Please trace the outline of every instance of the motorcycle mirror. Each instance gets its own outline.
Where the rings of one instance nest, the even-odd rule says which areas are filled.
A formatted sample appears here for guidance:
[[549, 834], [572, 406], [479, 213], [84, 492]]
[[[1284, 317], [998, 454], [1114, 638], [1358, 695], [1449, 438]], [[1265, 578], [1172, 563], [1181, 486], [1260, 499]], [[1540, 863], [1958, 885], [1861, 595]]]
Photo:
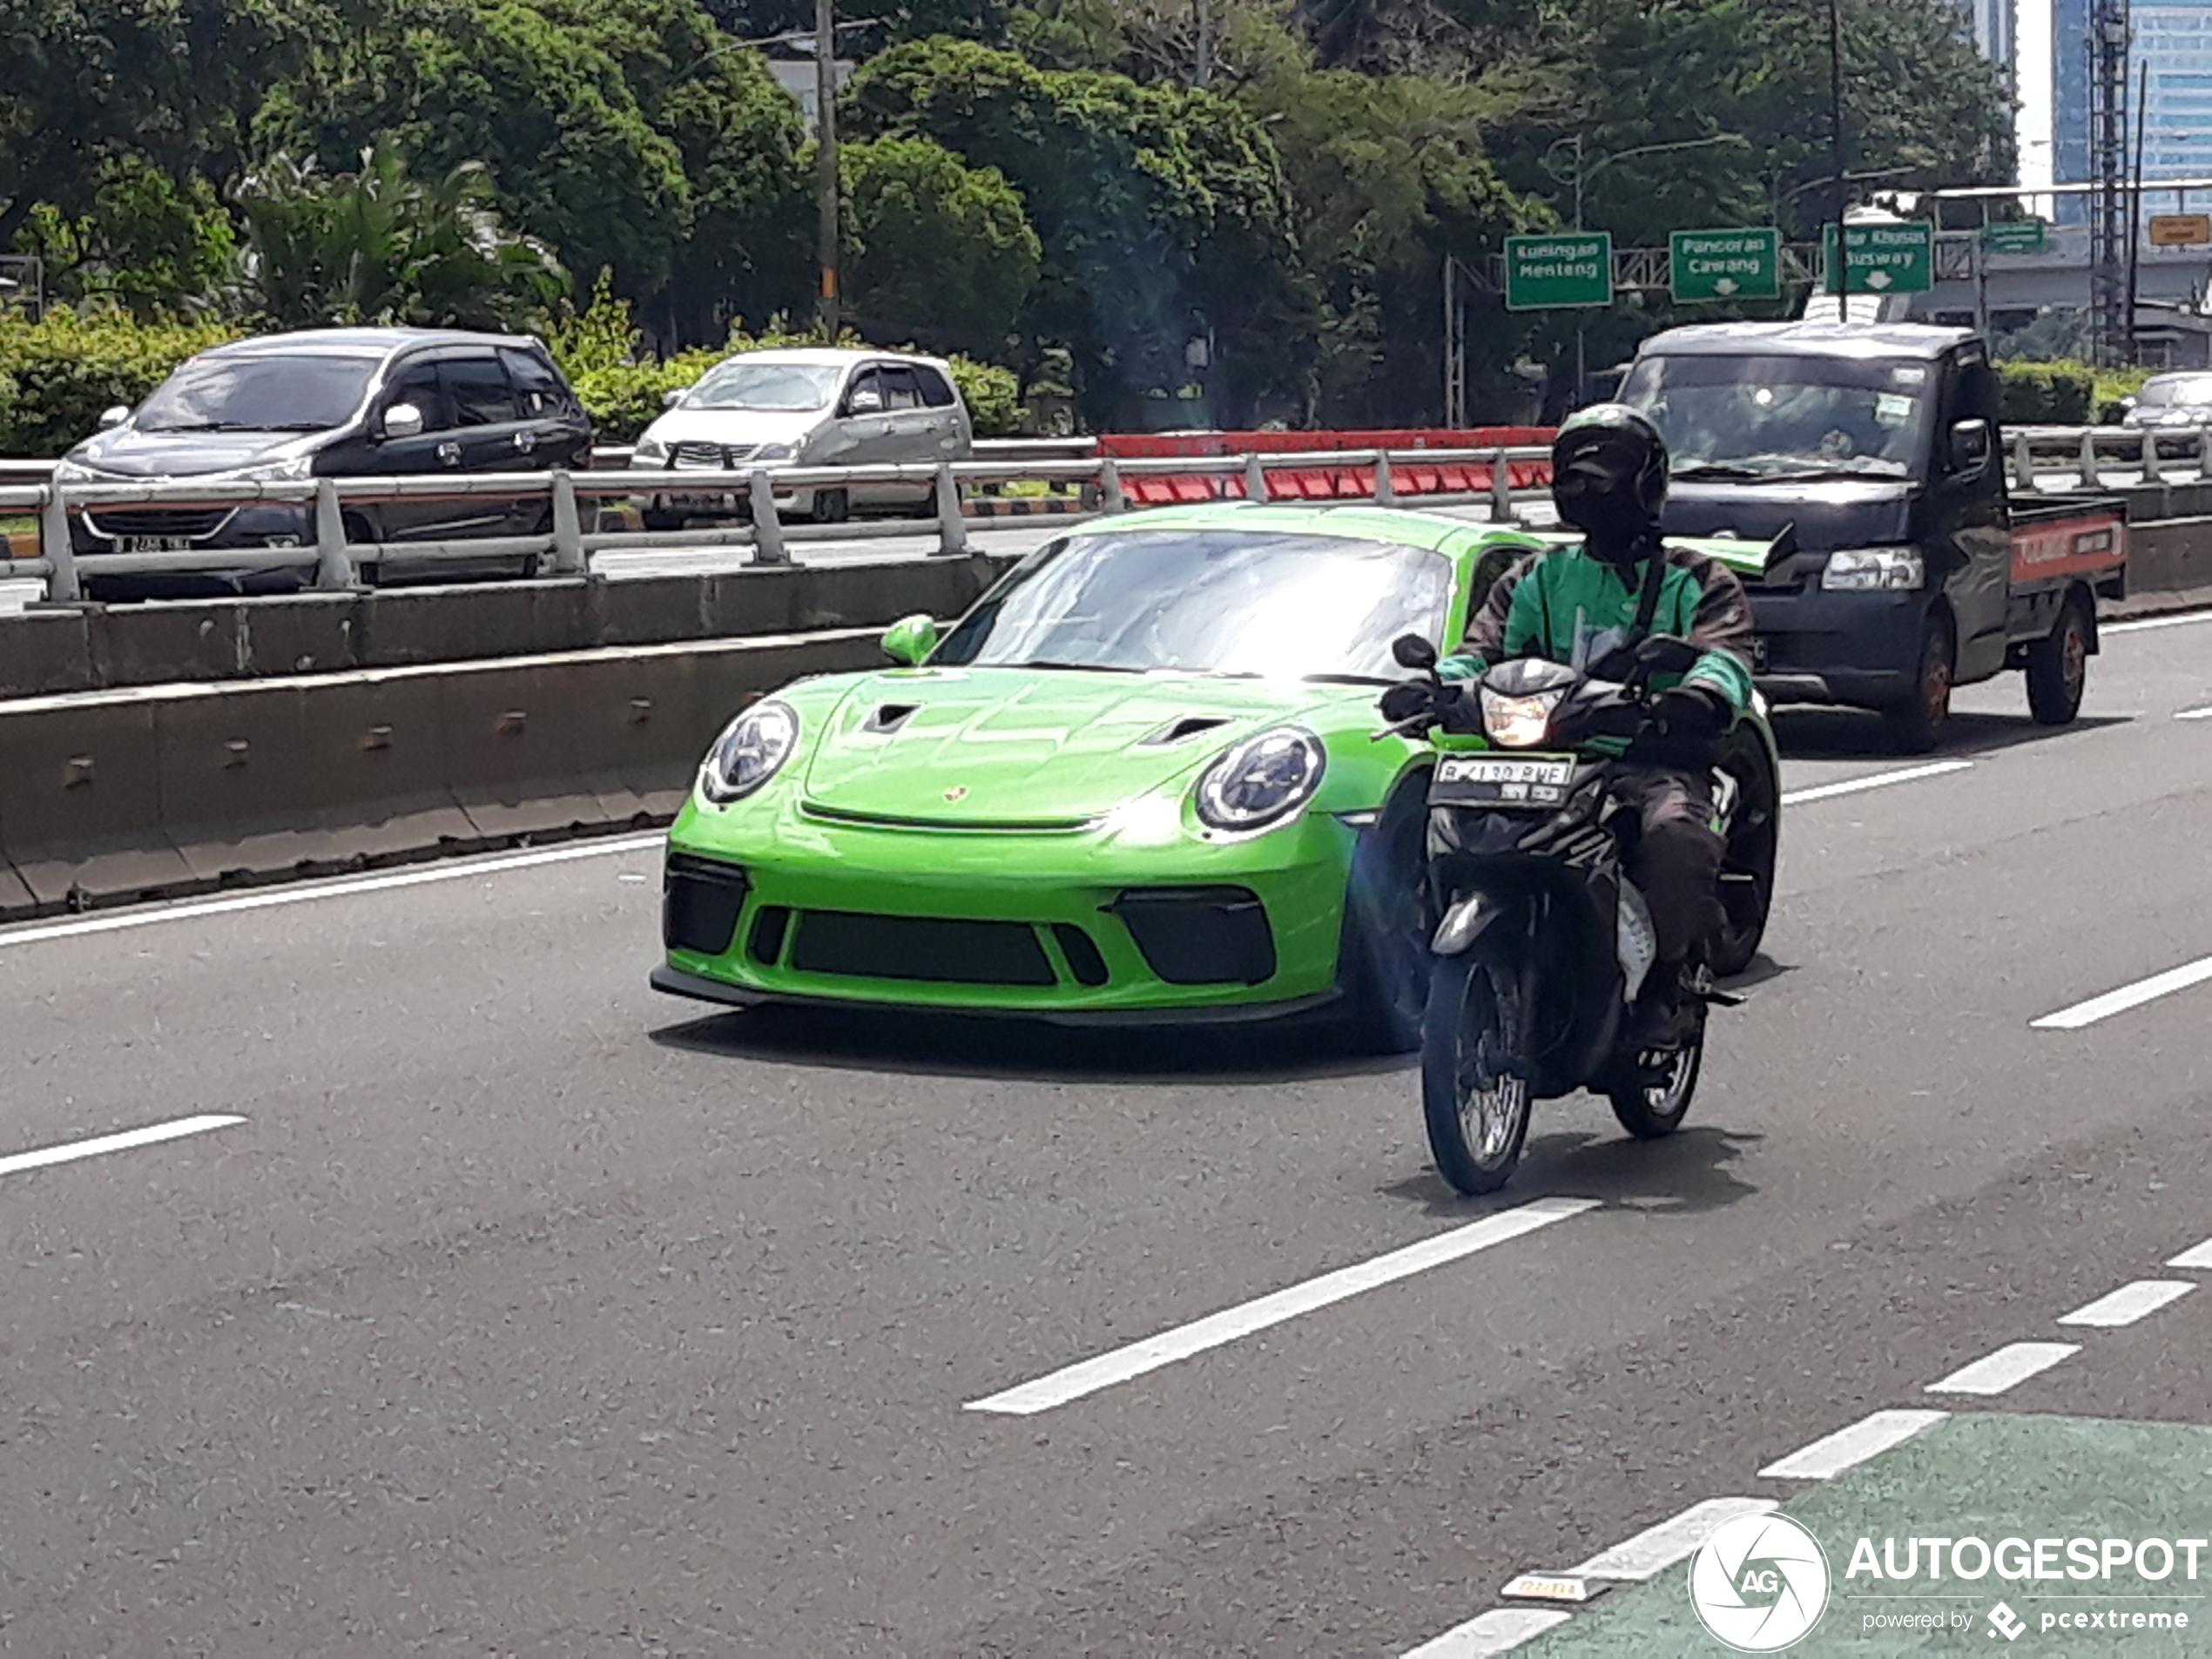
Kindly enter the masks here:
[[1409, 633], [1399, 637], [1394, 641], [1392, 649], [1393, 659], [1401, 667], [1418, 671], [1428, 671], [1435, 667], [1439, 660], [1436, 648], [1422, 636]]

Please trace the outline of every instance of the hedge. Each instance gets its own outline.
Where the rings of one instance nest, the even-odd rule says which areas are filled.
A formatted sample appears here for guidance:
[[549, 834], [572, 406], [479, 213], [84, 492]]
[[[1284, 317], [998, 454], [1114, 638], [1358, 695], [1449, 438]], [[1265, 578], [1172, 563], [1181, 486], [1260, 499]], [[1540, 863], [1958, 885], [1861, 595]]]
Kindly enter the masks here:
[[[116, 405], [134, 406], [156, 388], [172, 368], [192, 354], [253, 332], [246, 324], [172, 319], [143, 324], [119, 314], [78, 314], [59, 307], [35, 323], [18, 314], [0, 312], [0, 455], [52, 459], [97, 429], [101, 412]], [[724, 348], [688, 352], [661, 361], [635, 361], [637, 335], [624, 308], [596, 303], [586, 314], [549, 329], [547, 341], [575, 385], [602, 442], [629, 443], [662, 411], [664, 393], [689, 385], [730, 352], [777, 345], [819, 343], [819, 338], [773, 333], [753, 337], [734, 333]], [[1017, 377], [1001, 367], [955, 357], [950, 361], [981, 437], [1017, 431], [1022, 416]]]
[[2089, 422], [2096, 388], [2094, 372], [2084, 365], [2067, 362], [2006, 361], [1996, 364], [2000, 382], [2000, 420], [2005, 425], [2079, 425]]

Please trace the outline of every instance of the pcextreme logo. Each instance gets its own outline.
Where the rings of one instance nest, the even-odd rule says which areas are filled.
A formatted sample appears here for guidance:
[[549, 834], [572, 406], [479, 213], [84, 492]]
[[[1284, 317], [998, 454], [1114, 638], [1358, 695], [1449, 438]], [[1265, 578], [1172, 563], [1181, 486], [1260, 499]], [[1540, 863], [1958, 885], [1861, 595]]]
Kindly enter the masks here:
[[1694, 1609], [1709, 1634], [1733, 1650], [1753, 1653], [1776, 1652], [1794, 1645], [1812, 1630], [1828, 1605], [1831, 1574], [1822, 1545], [1803, 1525], [1775, 1513], [1740, 1516], [1716, 1529], [1697, 1551], [1689, 1567], [1689, 1592]]

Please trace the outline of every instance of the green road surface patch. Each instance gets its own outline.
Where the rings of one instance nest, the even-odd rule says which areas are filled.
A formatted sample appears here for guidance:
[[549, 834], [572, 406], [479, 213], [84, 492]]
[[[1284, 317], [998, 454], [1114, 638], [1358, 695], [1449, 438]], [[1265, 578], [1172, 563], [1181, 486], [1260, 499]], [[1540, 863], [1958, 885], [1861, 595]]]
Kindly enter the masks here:
[[[2198, 1551], [2196, 1580], [2189, 1581], [2180, 1539], [2212, 1537], [2212, 1428], [2059, 1416], [1973, 1413], [1944, 1420], [1906, 1443], [1786, 1502], [1779, 1512], [1811, 1530], [1826, 1554], [1831, 1578], [1828, 1606], [1816, 1627], [1786, 1652], [1793, 1656], [1974, 1653], [2206, 1655], [2212, 1645], [2212, 1547]], [[2131, 1565], [2114, 1568], [2111, 1578], [2001, 1578], [1993, 1564], [1973, 1581], [1952, 1576], [1952, 1551], [1943, 1549], [1941, 1580], [1931, 1581], [1923, 1548], [1918, 1578], [1902, 1582], [1847, 1574], [1858, 1540], [1870, 1539], [1875, 1560], [1892, 1539], [1901, 1567], [1910, 1538], [2004, 1540], [2163, 1540], [2176, 1546], [2171, 1575], [2154, 1583], [2139, 1579]], [[1515, 1653], [1531, 1656], [1709, 1656], [1731, 1652], [1701, 1625], [1687, 1593], [1691, 1562], [1683, 1561], [1644, 1584], [1623, 1587]], [[1965, 1628], [1935, 1630], [1867, 1627], [1870, 1615], [1963, 1614]], [[1989, 1615], [2002, 1601], [2025, 1628], [2009, 1641], [1993, 1629]], [[2102, 1627], [2044, 1629], [2045, 1616], [2087, 1619], [2101, 1612]], [[2135, 1614], [2174, 1618], [2173, 1629], [2134, 1628]], [[2045, 1561], [2062, 1574], [2069, 1562], [2062, 1544]]]

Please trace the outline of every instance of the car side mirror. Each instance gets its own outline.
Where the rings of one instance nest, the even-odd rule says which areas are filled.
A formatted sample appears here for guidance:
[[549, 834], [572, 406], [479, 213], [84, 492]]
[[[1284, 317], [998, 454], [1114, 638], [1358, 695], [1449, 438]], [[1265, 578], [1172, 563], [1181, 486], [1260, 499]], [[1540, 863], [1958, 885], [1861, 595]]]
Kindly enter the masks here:
[[1400, 666], [1417, 672], [1426, 672], [1435, 669], [1439, 659], [1435, 646], [1422, 636], [1409, 633], [1394, 639], [1392, 648], [1393, 659]]
[[910, 666], [917, 666], [923, 663], [938, 644], [939, 639], [935, 621], [926, 613], [915, 613], [901, 618], [892, 625], [882, 637], [880, 644], [884, 652], [894, 661]]
[[2126, 395], [2120, 399], [2120, 407], [2124, 413], [2131, 413], [2137, 408], [2139, 400], [2134, 395]]
[[119, 405], [111, 407], [104, 411], [98, 420], [98, 428], [103, 431], [112, 429], [123, 424], [129, 419], [130, 410], [127, 407]]
[[667, 409], [674, 409], [682, 402], [689, 388], [673, 388], [663, 392], [661, 398], [662, 406]]
[[848, 418], [882, 413], [884, 405], [881, 395], [873, 389], [860, 389], [853, 392], [847, 400], [846, 411]]
[[1979, 418], [1957, 421], [1951, 429], [1951, 462], [1953, 471], [1963, 474], [1978, 470], [1988, 459], [1991, 449], [1991, 436], [1988, 422]]
[[420, 407], [410, 403], [402, 403], [393, 406], [383, 415], [381, 428], [384, 438], [404, 440], [420, 435], [426, 428], [426, 419]]

